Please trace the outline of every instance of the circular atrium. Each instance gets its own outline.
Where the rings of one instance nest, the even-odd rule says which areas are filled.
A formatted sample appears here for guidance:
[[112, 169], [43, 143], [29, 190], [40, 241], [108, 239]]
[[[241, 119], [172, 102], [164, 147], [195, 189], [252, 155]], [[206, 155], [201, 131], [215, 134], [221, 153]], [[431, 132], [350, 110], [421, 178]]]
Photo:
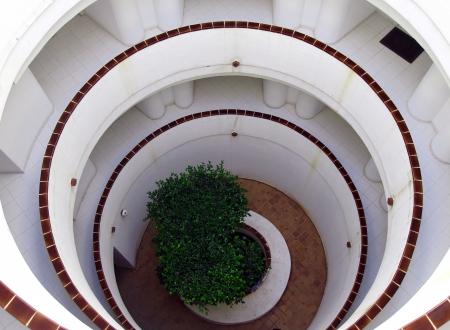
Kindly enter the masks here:
[[[63, 0], [37, 2], [28, 0], [1, 5], [0, 55], [0, 238], [2, 266], [0, 270], [0, 329], [176, 329], [381, 329], [450, 329], [450, 30], [446, 17], [450, 10], [446, 1], [330, 0]], [[252, 217], [246, 219], [250, 237], [260, 244], [268, 267], [253, 293], [247, 292], [242, 305], [215, 307], [206, 315], [165, 289], [155, 271], [159, 261], [152, 239], [156, 233], [146, 221], [148, 192], [156, 190], [158, 182], [189, 167], [209, 162], [223, 165], [244, 189]]]

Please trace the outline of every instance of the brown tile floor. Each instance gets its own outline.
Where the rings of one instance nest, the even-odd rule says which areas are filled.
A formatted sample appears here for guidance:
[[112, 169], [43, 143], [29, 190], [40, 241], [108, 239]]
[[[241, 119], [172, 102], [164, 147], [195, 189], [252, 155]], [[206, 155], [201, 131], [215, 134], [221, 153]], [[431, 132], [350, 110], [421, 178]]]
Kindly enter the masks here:
[[236, 326], [221, 326], [210, 323], [196, 316], [186, 308], [177, 296], [171, 296], [159, 283], [154, 270], [157, 264], [151, 239], [154, 232], [148, 231], [144, 234], [139, 251], [137, 269], [133, 270], [117, 267], [116, 272], [117, 283], [124, 302], [135, 321], [144, 329], [184, 330], [219, 329], [266, 329], [299, 330], [306, 329], [313, 319], [321, 302], [325, 287], [327, 274], [325, 254], [320, 238], [312, 222], [299, 206], [289, 197], [273, 187], [253, 180], [239, 179], [239, 183], [248, 190], [247, 195], [250, 209], [260, 214], [273, 223], [280, 231], [286, 240], [291, 255], [292, 265], [290, 279], [285, 292], [275, 308], [261, 318], [248, 324]]

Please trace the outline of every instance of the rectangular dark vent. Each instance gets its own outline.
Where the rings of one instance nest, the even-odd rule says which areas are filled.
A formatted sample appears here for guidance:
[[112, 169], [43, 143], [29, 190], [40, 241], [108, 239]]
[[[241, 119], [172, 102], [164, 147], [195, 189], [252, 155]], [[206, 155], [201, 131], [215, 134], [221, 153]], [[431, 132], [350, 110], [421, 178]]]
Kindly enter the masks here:
[[411, 63], [423, 52], [423, 48], [416, 42], [416, 40], [395, 26], [380, 42], [382, 44], [389, 49], [408, 62]]

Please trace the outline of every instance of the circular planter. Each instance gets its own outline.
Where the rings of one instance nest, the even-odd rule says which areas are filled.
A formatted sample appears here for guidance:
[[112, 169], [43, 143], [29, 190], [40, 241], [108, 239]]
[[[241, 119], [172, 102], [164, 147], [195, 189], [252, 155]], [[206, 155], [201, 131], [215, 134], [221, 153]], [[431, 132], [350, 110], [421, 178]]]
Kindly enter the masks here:
[[266, 269], [259, 282], [252, 286], [249, 292], [246, 292], [246, 296], [254, 292], [260, 288], [266, 279], [270, 271], [271, 263], [271, 256], [270, 249], [269, 245], [263, 236], [254, 228], [247, 224], [246, 224], [236, 232], [241, 233], [249, 237], [259, 244], [263, 252], [266, 263]]
[[289, 278], [291, 266], [291, 260], [288, 248], [283, 236], [271, 222], [255, 212], [250, 211], [251, 216], [245, 219], [246, 225], [243, 229], [249, 236], [254, 237], [263, 245], [263, 249], [267, 260], [271, 267], [269, 277], [267, 270], [260, 282], [252, 288], [252, 289], [243, 299], [245, 303], [235, 305], [231, 308], [225, 304], [218, 306], [208, 306], [209, 311], [208, 315], [199, 312], [197, 305], [186, 305], [191, 311], [206, 320], [218, 324], [238, 324], [251, 322], [261, 317], [270, 311], [277, 303], [285, 291]]

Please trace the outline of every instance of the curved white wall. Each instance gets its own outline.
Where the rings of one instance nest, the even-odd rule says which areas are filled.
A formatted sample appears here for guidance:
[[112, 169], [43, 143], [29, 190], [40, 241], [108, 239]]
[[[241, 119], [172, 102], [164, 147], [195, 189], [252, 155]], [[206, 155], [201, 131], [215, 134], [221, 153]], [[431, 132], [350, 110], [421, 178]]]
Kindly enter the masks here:
[[[6, 15], [2, 16], [1, 26], [6, 28], [0, 29], [7, 38], [1, 38], [2, 45], [0, 49], [5, 50], [1, 57], [0, 62], [2, 69], [0, 76], [1, 85], [0, 94], [0, 112], [2, 101], [6, 100], [12, 80], [16, 76], [19, 69], [23, 63], [22, 70], [26, 68], [28, 64], [44, 43], [66, 22], [79, 11], [94, 1], [48, 1], [38, 2], [26, 0], [5, 3], [3, 8]], [[422, 26], [422, 29], [409, 29], [416, 39], [426, 40], [431, 43], [424, 48], [436, 59], [441, 59], [439, 66], [448, 72], [450, 63], [444, 60], [449, 58], [449, 32], [445, 12], [449, 8], [446, 0], [429, 1], [425, 0], [414, 1], [410, 0], [399, 1], [389, 0], [372, 0], [372, 2], [380, 8], [384, 6], [392, 6], [393, 12], [386, 10], [388, 14], [403, 25]], [[25, 39], [19, 38], [19, 42], [15, 43], [16, 34], [22, 36], [25, 30], [27, 34]], [[51, 15], [43, 11], [49, 6], [53, 7]], [[3, 60], [8, 62], [5, 66]]]
[[[144, 147], [129, 161], [116, 180], [110, 192], [103, 210], [100, 232], [100, 250], [104, 272], [111, 290], [117, 302], [121, 301], [114, 274], [113, 255], [113, 247], [117, 248], [130, 262], [136, 255], [140, 240], [147, 225], [142, 220], [146, 215], [147, 191], [156, 189], [155, 181], [169, 177], [171, 172], [180, 173], [188, 166], [211, 160], [215, 165], [224, 159], [226, 168], [239, 176], [259, 180], [276, 187], [300, 203], [315, 225], [322, 239], [327, 259], [328, 278], [324, 296], [316, 318], [321, 320], [322, 328], [330, 324], [341, 309], [348, 297], [353, 286], [359, 265], [361, 248], [360, 223], [354, 198], [346, 182], [334, 164], [318, 147], [298, 133], [282, 125], [262, 119], [231, 115], [210, 117], [192, 121], [176, 127], [153, 140]], [[119, 211], [125, 207], [129, 212], [128, 217], [122, 218]], [[231, 137], [230, 131], [238, 131], [238, 137]], [[349, 240], [354, 248], [348, 249], [346, 245]], [[111, 234], [111, 226], [117, 227], [115, 233]]]
[[[389, 225], [386, 252], [379, 273], [371, 289], [352, 318], [357, 318], [373, 303], [390, 282], [399, 263], [408, 234], [413, 202], [412, 176], [408, 157], [402, 137], [392, 116], [372, 89], [355, 73], [345, 65], [329, 55], [311, 45], [283, 35], [244, 29], [220, 29], [194, 32], [176, 37], [154, 45], [139, 52], [118, 65], [101, 79], [82, 100], [66, 125], [54, 154], [49, 183], [49, 208], [55, 240], [62, 259], [75, 285], [91, 304], [103, 312], [84, 278], [76, 256], [75, 246], [66, 242], [73, 242], [73, 230], [71, 220], [76, 189], [69, 186], [70, 179], [81, 174], [88, 157], [98, 140], [109, 126], [131, 106], [150, 94], [170, 85], [195, 78], [224, 74], [238, 74], [263, 77], [284, 82], [314, 95], [334, 109], [354, 128], [368, 148], [379, 170], [387, 194], [397, 200], [389, 212]], [[233, 69], [231, 62], [239, 56], [242, 65]]]

